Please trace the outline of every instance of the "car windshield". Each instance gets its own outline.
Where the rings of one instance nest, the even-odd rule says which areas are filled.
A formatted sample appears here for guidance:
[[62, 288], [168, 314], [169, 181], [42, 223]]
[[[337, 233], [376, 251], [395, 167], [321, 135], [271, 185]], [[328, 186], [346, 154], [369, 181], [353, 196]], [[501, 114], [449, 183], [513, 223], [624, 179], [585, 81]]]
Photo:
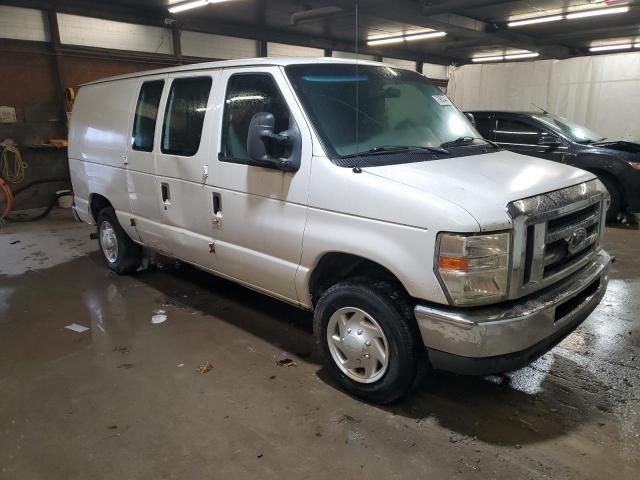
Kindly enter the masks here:
[[580, 143], [592, 143], [600, 140], [604, 140], [604, 137], [590, 130], [585, 127], [572, 122], [564, 118], [554, 115], [546, 113], [533, 115], [533, 117], [551, 127], [551, 128], [564, 134], [574, 141]]
[[441, 146], [451, 150], [463, 150], [472, 145], [488, 145], [467, 119], [438, 88], [421, 75], [412, 71], [382, 66], [347, 64], [306, 64], [287, 66], [286, 71], [296, 92], [309, 115], [331, 158], [356, 156], [360, 154], [386, 154], [403, 148], [456, 156], [455, 152], [444, 150]]

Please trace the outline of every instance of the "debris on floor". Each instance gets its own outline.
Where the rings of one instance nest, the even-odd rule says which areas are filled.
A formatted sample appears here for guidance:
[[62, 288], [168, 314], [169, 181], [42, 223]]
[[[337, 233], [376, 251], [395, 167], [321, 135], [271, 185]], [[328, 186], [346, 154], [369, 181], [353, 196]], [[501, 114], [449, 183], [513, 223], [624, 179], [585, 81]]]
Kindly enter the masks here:
[[196, 370], [198, 374], [204, 374], [208, 372], [213, 369], [213, 365], [209, 362], [208, 361], [198, 366]]
[[277, 363], [278, 366], [285, 367], [297, 367], [297, 363], [291, 359], [289, 358], [284, 358], [286, 359], [279, 360]]
[[166, 311], [164, 310], [155, 310], [153, 313], [151, 321], [152, 324], [159, 324], [165, 322], [167, 319]]
[[20, 243], [20, 240], [17, 240], [10, 242], [10, 245], [14, 245]]
[[88, 327], [74, 323], [71, 324], [64, 327], [64, 328], [78, 333], [82, 333], [86, 331], [91, 330]]
[[180, 368], [184, 367], [184, 363], [181, 363], [177, 364], [177, 367]]
[[128, 363], [122, 363], [124, 364], [120, 364], [116, 367], [119, 368], [126, 369], [130, 369], [134, 367], [134, 364]]
[[112, 349], [113, 352], [116, 352], [124, 354], [130, 353], [129, 349], [127, 347], [123, 346], [117, 346]]

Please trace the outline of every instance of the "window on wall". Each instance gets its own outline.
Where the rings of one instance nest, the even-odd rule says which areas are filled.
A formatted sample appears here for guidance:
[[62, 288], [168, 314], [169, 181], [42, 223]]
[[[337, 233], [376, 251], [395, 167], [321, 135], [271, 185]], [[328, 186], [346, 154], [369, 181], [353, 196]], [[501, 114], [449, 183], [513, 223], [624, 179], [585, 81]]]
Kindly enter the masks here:
[[196, 154], [199, 148], [202, 134], [202, 130], [212, 81], [210, 77], [197, 77], [195, 78], [182, 78], [173, 80], [167, 102], [163, 127], [161, 149], [162, 153], [184, 156], [192, 156]]
[[144, 82], [141, 87], [136, 108], [132, 136], [132, 149], [137, 150], [151, 152], [153, 149], [155, 129], [158, 110], [159, 105], [164, 85], [164, 80]]
[[247, 138], [251, 119], [256, 113], [265, 112], [273, 114], [275, 119], [275, 133], [281, 132], [289, 129], [290, 113], [286, 103], [272, 77], [265, 74], [239, 74], [230, 77], [227, 88], [223, 119], [221, 160], [250, 160], [247, 151]]

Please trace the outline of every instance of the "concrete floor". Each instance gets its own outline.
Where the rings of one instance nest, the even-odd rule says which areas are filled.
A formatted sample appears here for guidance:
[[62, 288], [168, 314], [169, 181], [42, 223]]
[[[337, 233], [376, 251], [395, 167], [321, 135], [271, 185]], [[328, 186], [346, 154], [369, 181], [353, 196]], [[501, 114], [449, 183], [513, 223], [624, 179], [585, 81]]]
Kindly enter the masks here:
[[[533, 365], [504, 377], [468, 378], [439, 374], [403, 403], [384, 408], [364, 404], [338, 391], [328, 380], [315, 354], [308, 314], [188, 267], [142, 272], [130, 277], [113, 276], [103, 265], [88, 227], [74, 223], [66, 212], [59, 211], [42, 222], [0, 228], [0, 479], [232, 479], [474, 478], [635, 479], [640, 471], [640, 329], [637, 318], [640, 311], [640, 231], [621, 227], [607, 230], [607, 248], [617, 257], [607, 298], [581, 328]], [[159, 325], [150, 323], [154, 310], [165, 309], [168, 319]], [[74, 322], [91, 328], [78, 334], [63, 327]], [[201, 375], [195, 368], [208, 360], [214, 369]], [[289, 356], [298, 367], [283, 368], [276, 363]]]

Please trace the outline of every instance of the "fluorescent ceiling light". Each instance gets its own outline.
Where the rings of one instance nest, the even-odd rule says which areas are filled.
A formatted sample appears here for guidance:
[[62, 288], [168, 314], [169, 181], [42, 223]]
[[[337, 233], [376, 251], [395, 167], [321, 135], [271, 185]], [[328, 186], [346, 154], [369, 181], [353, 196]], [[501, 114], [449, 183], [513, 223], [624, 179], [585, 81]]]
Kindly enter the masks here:
[[472, 62], [484, 62], [499, 61], [504, 60], [504, 56], [500, 55], [498, 56], [474, 57], [472, 58]]
[[411, 41], [427, 39], [434, 38], [443, 37], [447, 35], [447, 33], [445, 32], [435, 31], [437, 32], [421, 33], [422, 34], [407, 35], [403, 38], [407, 41]]
[[395, 37], [393, 38], [389, 38], [373, 40], [369, 40], [367, 41], [367, 45], [373, 46], [375, 45], [379, 45], [395, 43], [400, 43], [404, 41], [404, 37]]
[[634, 46], [634, 48], [640, 48], [640, 43], [636, 43]]
[[629, 6], [620, 6], [622, 7], [605, 8], [573, 12], [562, 15], [562, 14], [540, 17], [526, 18], [521, 20], [517, 20], [507, 23], [507, 27], [516, 27], [528, 25], [544, 23], [562, 20], [565, 19], [577, 19], [603, 15], [625, 13], [629, 11]]
[[367, 40], [367, 45], [371, 46], [398, 43], [408, 41], [423, 40], [433, 38], [443, 37], [447, 35], [447, 32], [435, 31], [431, 31], [427, 32], [403, 34], [383, 35], [370, 36]]
[[168, 9], [170, 13], [177, 13], [188, 10], [204, 6], [208, 4], [219, 3], [229, 0], [189, 0], [187, 1], [171, 4]]
[[606, 51], [623, 50], [632, 48], [632, 44], [618, 44], [614, 45], [605, 45], [592, 47], [591, 46], [589, 50], [592, 52]]
[[576, 19], [604, 15], [621, 13], [625, 13], [629, 11], [629, 6], [621, 6], [623, 7], [607, 8], [598, 9], [594, 10], [580, 11], [566, 14], [565, 19]]
[[535, 52], [525, 52], [527, 53], [509, 54], [504, 56], [505, 61], [506, 60], [519, 59], [528, 58], [534, 58], [539, 56], [539, 53]]
[[515, 27], [528, 25], [535, 24], [544, 23], [562, 20], [564, 17], [561, 15], [555, 15], [551, 16], [526, 19], [513, 21], [507, 24], [508, 27]]
[[513, 60], [538, 57], [540, 54], [537, 52], [522, 52], [516, 53], [502, 55], [484, 56], [472, 57], [471, 61], [475, 63], [484, 62], [491, 62], [507, 60]]

